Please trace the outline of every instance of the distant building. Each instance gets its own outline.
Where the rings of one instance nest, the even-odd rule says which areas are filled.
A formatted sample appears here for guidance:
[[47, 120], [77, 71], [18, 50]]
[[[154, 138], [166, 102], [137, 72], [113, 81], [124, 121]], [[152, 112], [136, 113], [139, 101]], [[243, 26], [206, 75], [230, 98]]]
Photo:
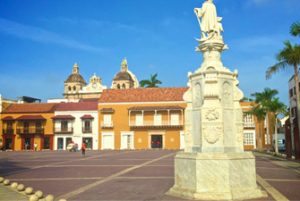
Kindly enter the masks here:
[[55, 112], [55, 116], [52, 118], [54, 123], [54, 135], [55, 133], [54, 142], [54, 150], [66, 150], [67, 145], [72, 142], [76, 143], [80, 149], [83, 142], [86, 144], [88, 149], [94, 150], [98, 150], [98, 111], [97, 109], [98, 101], [93, 102], [89, 102], [67, 103], [61, 103], [57, 105]]
[[1, 118], [3, 127], [1, 136], [3, 140], [4, 150], [33, 150], [34, 144], [38, 144], [38, 150], [47, 149], [53, 150], [53, 124], [51, 119], [54, 115], [56, 104], [40, 103], [26, 103], [22, 104], [12, 104], [7, 107], [2, 113]]
[[288, 121], [286, 123], [286, 137], [285, 135], [286, 141], [286, 148], [287, 156], [292, 158], [293, 154], [297, 159], [300, 159], [300, 138], [298, 125], [297, 114], [297, 107], [296, 90], [294, 77], [293, 75], [289, 81], [289, 105], [290, 117]]
[[123, 149], [153, 149], [157, 148], [162, 149], [184, 149], [184, 110], [186, 106], [183, 95], [188, 88], [138, 88], [136, 89], [104, 90], [99, 102], [99, 120], [100, 124], [99, 131], [99, 147], [101, 150], [106, 149], [118, 150]]
[[132, 72], [128, 70], [128, 64], [127, 59], [124, 59], [121, 64], [121, 71], [116, 74], [112, 82], [112, 89], [124, 89], [137, 88], [139, 87], [139, 83], [136, 77]]
[[98, 98], [100, 97], [103, 90], [104, 89], [106, 89], [106, 86], [104, 86], [103, 87], [101, 78], [95, 75], [95, 74], [90, 78], [90, 82], [88, 85], [82, 76], [79, 72], [79, 66], [76, 62], [73, 67], [72, 74], [68, 76], [67, 80], [64, 83], [64, 98], [72, 101], [82, 99]]

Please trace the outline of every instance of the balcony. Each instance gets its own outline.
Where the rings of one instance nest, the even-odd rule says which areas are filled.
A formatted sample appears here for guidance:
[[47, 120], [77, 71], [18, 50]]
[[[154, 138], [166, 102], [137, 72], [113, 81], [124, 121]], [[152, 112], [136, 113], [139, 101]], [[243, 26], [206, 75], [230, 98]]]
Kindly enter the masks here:
[[253, 122], [244, 122], [244, 128], [255, 128], [255, 123]]
[[17, 128], [17, 133], [20, 134], [44, 134], [44, 128], [34, 127], [25, 128], [27, 127], [23, 128], [25, 127], [21, 128]]
[[131, 128], [181, 128], [183, 127], [183, 123], [179, 122], [161, 121], [163, 122], [146, 121], [140, 122], [138, 123], [134, 121], [133, 121], [129, 123], [129, 124]]
[[57, 134], [73, 134], [73, 127], [67, 128], [58, 127], [54, 127], [54, 133]]
[[90, 127], [83, 127], [82, 129], [82, 133], [92, 133], [92, 128]]
[[13, 135], [14, 133], [14, 129], [13, 129], [7, 128], [9, 129], [3, 129], [2, 132], [4, 135]]
[[107, 128], [105, 129], [109, 128], [113, 128], [113, 123], [111, 122], [101, 122], [101, 128], [105, 128], [103, 129]]

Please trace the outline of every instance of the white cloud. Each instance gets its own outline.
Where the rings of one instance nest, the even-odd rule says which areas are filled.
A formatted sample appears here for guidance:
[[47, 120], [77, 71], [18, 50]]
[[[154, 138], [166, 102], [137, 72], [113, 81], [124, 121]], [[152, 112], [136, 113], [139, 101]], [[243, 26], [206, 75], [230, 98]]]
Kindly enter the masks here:
[[37, 42], [41, 43], [50, 44], [54, 44], [70, 48], [77, 49], [85, 51], [95, 52], [100, 53], [106, 51], [105, 49], [97, 47], [92, 46], [63, 36], [53, 32], [51, 32], [41, 28], [27, 25], [20, 24], [20, 23], [0, 18], [0, 32], [7, 34], [12, 35], [19, 38], [26, 39]]

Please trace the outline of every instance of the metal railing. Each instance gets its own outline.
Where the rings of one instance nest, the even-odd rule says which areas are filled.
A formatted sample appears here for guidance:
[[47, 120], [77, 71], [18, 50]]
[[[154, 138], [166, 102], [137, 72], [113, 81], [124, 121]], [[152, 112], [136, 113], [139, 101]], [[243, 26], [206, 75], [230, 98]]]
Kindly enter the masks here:
[[64, 134], [64, 133], [68, 134], [72, 134], [73, 132], [73, 127], [66, 128], [58, 127], [54, 127], [54, 133], [59, 134]]
[[101, 127], [104, 128], [111, 128], [115, 127], [113, 126], [113, 122], [107, 122], [109, 123], [105, 122], [101, 122]]
[[92, 127], [83, 127], [82, 129], [82, 133], [92, 133]]

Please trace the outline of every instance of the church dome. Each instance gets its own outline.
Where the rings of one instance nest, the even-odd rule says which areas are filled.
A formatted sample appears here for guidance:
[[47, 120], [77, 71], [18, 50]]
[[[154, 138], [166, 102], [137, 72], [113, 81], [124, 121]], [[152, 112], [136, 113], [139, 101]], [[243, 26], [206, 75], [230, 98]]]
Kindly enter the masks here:
[[122, 80], [126, 80], [133, 81], [133, 79], [131, 75], [129, 74], [131, 73], [129, 73], [125, 71], [126, 72], [121, 72], [117, 73], [117, 74], [114, 78], [113, 80], [116, 81]]
[[79, 73], [79, 67], [77, 63], [75, 63], [73, 67], [73, 70], [71, 75], [69, 75], [69, 76], [65, 82], [66, 83], [78, 83], [86, 85], [86, 83], [84, 79]]
[[83, 77], [79, 74], [71, 74], [67, 79], [65, 82], [65, 83], [78, 82], [83, 84], [87, 84], [86, 83]]

